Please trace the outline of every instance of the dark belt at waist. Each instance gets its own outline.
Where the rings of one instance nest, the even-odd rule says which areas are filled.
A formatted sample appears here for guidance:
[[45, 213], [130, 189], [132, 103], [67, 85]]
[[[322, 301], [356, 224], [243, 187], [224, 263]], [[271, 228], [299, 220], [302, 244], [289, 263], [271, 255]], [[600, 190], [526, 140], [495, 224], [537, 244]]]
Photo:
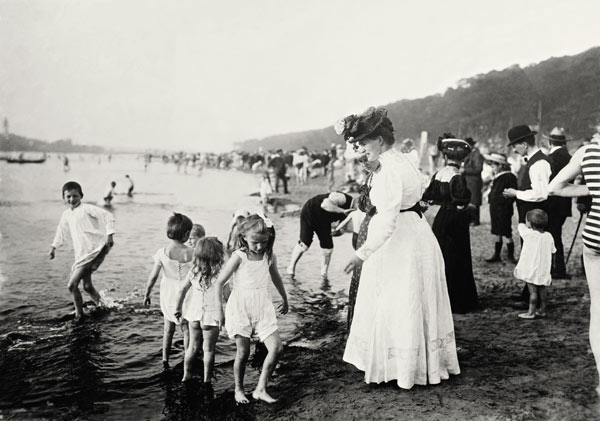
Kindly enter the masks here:
[[400, 210], [400, 213], [408, 212], [410, 211], [415, 212], [421, 219], [423, 214], [423, 213], [419, 202], [416, 202], [412, 207], [405, 209]]

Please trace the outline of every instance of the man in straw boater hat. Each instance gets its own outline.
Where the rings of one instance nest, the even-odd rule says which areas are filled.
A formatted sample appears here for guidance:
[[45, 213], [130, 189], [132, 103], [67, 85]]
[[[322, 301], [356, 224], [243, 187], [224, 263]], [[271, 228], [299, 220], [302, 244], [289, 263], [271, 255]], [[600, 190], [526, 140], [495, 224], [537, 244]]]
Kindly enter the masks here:
[[503, 242], [503, 236], [506, 240], [507, 252], [508, 260], [512, 263], [517, 263], [514, 254], [514, 244], [512, 236], [512, 216], [514, 212], [514, 197], [503, 197], [504, 190], [510, 188], [517, 188], [517, 178], [511, 171], [505, 154], [494, 152], [482, 155], [486, 162], [492, 168], [493, 176], [488, 197], [491, 226], [491, 232], [496, 238], [493, 257], [484, 260], [489, 263], [502, 261], [500, 255]]
[[[569, 197], [550, 196], [548, 199], [548, 217], [549, 217], [547, 229], [553, 237], [556, 249], [557, 250], [553, 258], [551, 272], [552, 278], [565, 279], [569, 278], [566, 272], [566, 268], [564, 254], [564, 247], [562, 241], [562, 227], [568, 217], [572, 217], [572, 199]], [[549, 140], [551, 147], [549, 155], [552, 167], [552, 174], [551, 179], [555, 177], [569, 162], [571, 157], [566, 147], [566, 142], [570, 140], [565, 134], [565, 129], [556, 127], [551, 132], [549, 136], [543, 135], [543, 137]]]
[[[550, 178], [552, 174], [552, 169], [550, 160], [539, 148], [536, 144], [535, 135], [537, 131], [532, 131], [530, 127], [526, 125], [518, 125], [510, 129], [507, 134], [509, 141], [508, 146], [511, 146], [516, 154], [522, 156], [526, 164], [518, 178], [518, 189], [510, 188], [504, 190], [503, 195], [506, 197], [512, 197], [516, 198], [519, 223], [526, 224], [526, 214], [531, 210], [536, 209], [540, 209], [547, 212], [548, 208], [548, 202], [547, 200], [549, 191], [548, 187]], [[526, 284], [520, 299], [525, 301], [529, 301], [529, 292]]]

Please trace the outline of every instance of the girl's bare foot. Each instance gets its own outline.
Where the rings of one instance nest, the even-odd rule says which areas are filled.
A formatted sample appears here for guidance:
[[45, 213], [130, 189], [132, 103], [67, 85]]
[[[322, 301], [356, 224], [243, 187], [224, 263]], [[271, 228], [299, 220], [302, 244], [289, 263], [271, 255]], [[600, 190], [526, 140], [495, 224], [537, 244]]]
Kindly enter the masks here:
[[248, 404], [249, 402], [243, 390], [236, 390], [234, 396], [234, 398], [236, 402], [236, 404]]
[[536, 315], [535, 314], [525, 313], [521, 313], [523, 314], [519, 314], [518, 317], [524, 319], [535, 319]]
[[260, 400], [264, 401], [268, 403], [273, 403], [277, 402], [277, 399], [272, 398], [266, 391], [260, 391], [256, 390], [252, 393], [252, 397], [256, 400]]

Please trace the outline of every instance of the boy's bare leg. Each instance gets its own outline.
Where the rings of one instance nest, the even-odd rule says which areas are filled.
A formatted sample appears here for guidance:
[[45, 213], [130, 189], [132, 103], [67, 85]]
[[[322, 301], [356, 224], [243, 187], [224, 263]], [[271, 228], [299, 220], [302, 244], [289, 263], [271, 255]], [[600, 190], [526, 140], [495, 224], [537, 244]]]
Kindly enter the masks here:
[[237, 350], [234, 365], [235, 393], [234, 397], [237, 404], [247, 404], [249, 401], [244, 392], [243, 382], [244, 378], [246, 364], [249, 356], [250, 338], [246, 338], [238, 335], [235, 336]]
[[92, 282], [91, 272], [88, 270], [83, 277], [83, 286], [84, 290], [88, 293], [96, 305], [99, 306], [102, 304], [102, 300], [100, 294], [95, 288]]
[[164, 321], [163, 347], [162, 354], [163, 366], [168, 369], [168, 362], [172, 344], [172, 340], [175, 330], [175, 323], [171, 322], [165, 318]]
[[273, 403], [278, 400], [273, 398], [266, 392], [266, 387], [271, 375], [274, 370], [280, 355], [283, 349], [283, 346], [278, 331], [275, 331], [274, 333], [265, 339], [264, 343], [268, 351], [268, 353], [264, 361], [260, 377], [256, 388], [252, 394], [253, 399], [262, 400], [268, 403]]
[[78, 319], [84, 315], [83, 310], [83, 301], [81, 293], [79, 290], [79, 283], [82, 279], [86, 270], [85, 268], [78, 268], [73, 271], [68, 282], [68, 287], [69, 291], [72, 295], [75, 308], [75, 318]]
[[182, 381], [188, 380], [192, 378], [193, 366], [195, 358], [197, 355], [200, 348], [200, 343], [202, 339], [202, 333], [199, 322], [190, 322], [189, 325], [189, 333], [190, 337], [188, 346], [185, 352], [184, 363], [184, 371]]
[[202, 334], [203, 338], [203, 353], [204, 375], [204, 380], [203, 380], [205, 384], [209, 383], [210, 384], [212, 380], [214, 363], [215, 357], [215, 348], [219, 333], [219, 328], [214, 326], [203, 326]]

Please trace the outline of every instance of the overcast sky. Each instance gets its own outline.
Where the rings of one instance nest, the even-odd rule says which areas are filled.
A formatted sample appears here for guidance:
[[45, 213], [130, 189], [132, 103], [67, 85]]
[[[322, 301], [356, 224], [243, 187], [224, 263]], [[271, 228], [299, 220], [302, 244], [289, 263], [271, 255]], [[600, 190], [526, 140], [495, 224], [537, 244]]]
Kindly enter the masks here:
[[104, 0], [0, 0], [0, 118], [8, 117], [12, 133], [47, 140], [70, 138], [81, 144], [193, 150], [228, 150], [235, 141], [328, 126], [343, 115], [406, 98], [417, 98], [441, 92], [463, 78], [516, 64], [524, 66], [552, 57], [577, 54], [600, 43], [600, 1], [479, 1], [281, 0], [197, 1]]

